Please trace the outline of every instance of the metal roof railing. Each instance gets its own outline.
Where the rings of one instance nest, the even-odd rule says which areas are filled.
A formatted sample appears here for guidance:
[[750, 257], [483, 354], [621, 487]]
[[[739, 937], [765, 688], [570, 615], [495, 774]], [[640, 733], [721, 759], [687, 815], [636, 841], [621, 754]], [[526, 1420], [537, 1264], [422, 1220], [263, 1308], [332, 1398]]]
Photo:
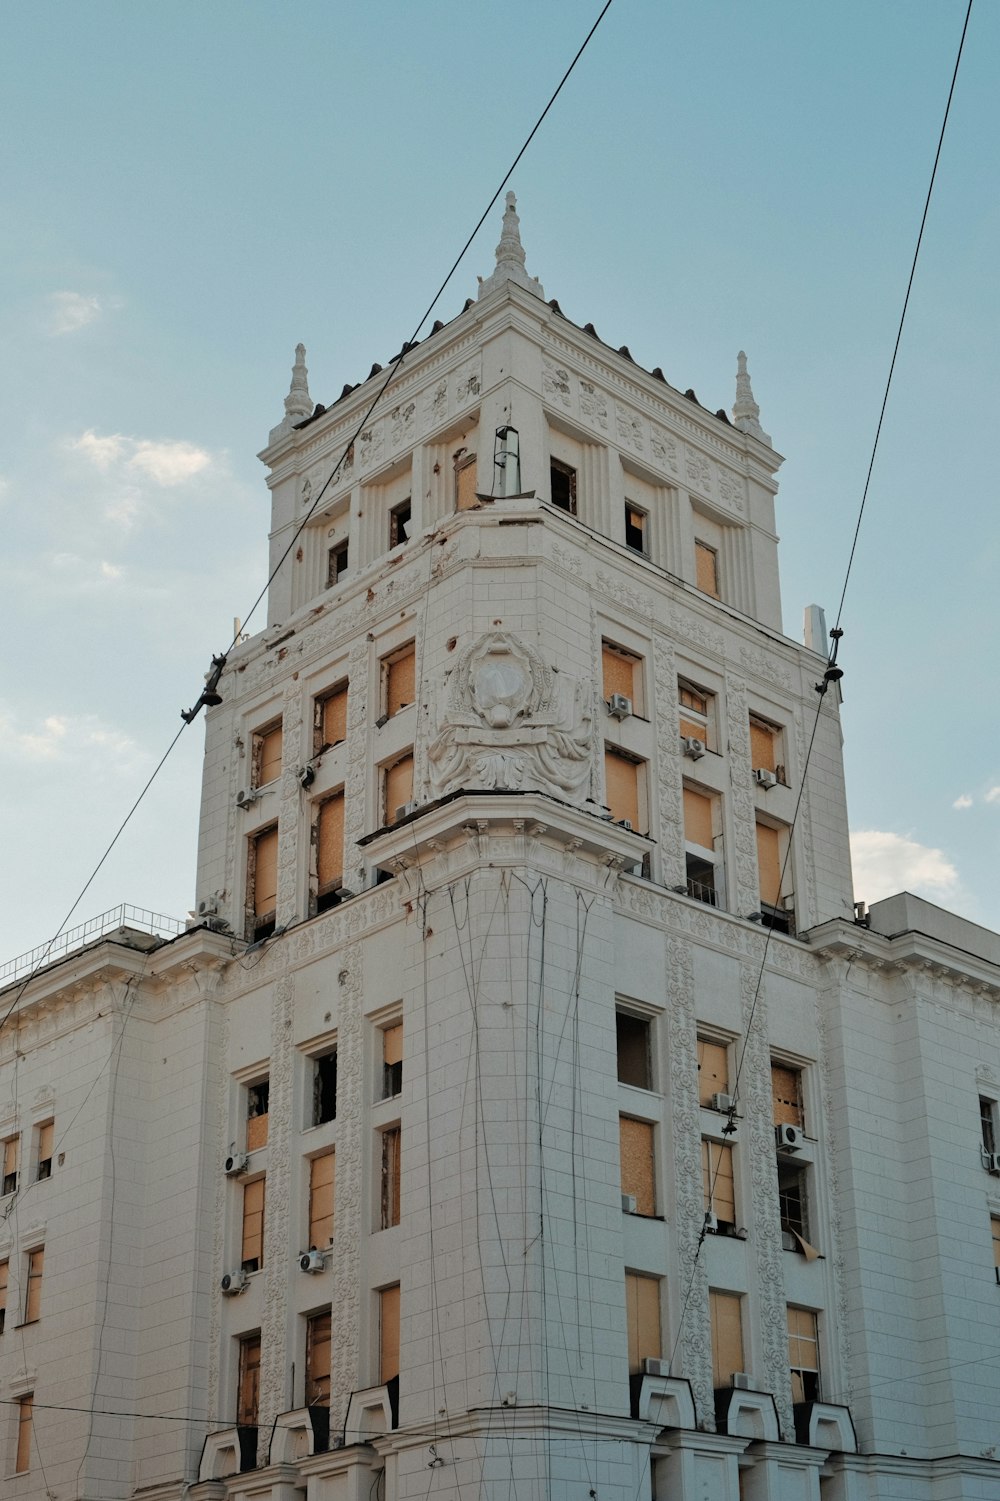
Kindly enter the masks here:
[[123, 928], [133, 928], [164, 938], [173, 938], [185, 931], [185, 922], [171, 916], [123, 903], [98, 915], [77, 926], [62, 933], [49, 944], [42, 944], [0, 966], [0, 989], [30, 973], [38, 967], [46, 967], [70, 953]]

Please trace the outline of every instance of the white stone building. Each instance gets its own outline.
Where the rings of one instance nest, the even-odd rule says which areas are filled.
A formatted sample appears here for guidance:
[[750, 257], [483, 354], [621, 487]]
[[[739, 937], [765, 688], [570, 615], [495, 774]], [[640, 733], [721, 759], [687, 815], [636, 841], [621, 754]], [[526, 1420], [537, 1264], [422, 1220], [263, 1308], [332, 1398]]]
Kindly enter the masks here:
[[460, 314], [412, 349], [367, 423], [381, 371], [314, 411], [300, 347], [284, 418], [263, 452], [273, 499], [268, 627], [230, 654], [208, 717], [196, 922], [183, 932], [124, 913], [24, 979], [8, 966], [0, 1032], [0, 1285], [0, 1469], [10, 1501], [383, 1501], [595, 1497], [602, 1501], [980, 1501], [1000, 1496], [1000, 1029], [1000, 938], [906, 895], [857, 918], [851, 885], [836, 686], [819, 695], [828, 649], [813, 611], [808, 647], [782, 635], [774, 509], [778, 456], [761, 427], [742, 354], [731, 421], [568, 320], [527, 273], [510, 197], [494, 272]]

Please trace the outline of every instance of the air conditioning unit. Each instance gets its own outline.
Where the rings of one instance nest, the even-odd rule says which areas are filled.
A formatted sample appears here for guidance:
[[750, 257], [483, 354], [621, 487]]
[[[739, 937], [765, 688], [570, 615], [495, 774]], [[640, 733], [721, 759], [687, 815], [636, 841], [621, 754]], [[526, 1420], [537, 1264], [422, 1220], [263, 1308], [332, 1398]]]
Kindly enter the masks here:
[[217, 916], [219, 912], [220, 902], [220, 898], [218, 892], [209, 897], [203, 899], [198, 903], [197, 910], [198, 917], [207, 918]]
[[393, 821], [397, 822], [415, 813], [419, 805], [415, 800], [411, 800], [396, 808]]
[[730, 1111], [733, 1105], [733, 1098], [728, 1093], [718, 1092], [712, 1095], [710, 1101], [710, 1108], [719, 1112], [726, 1113]]
[[776, 786], [778, 781], [776, 773], [768, 769], [762, 768], [756, 768], [753, 773], [754, 779], [757, 785], [765, 789], [770, 789]]
[[260, 798], [261, 794], [260, 790], [255, 788], [249, 789], [241, 789], [237, 792], [236, 801], [238, 807], [246, 809], [253, 805]]
[[299, 1256], [299, 1267], [301, 1271], [316, 1274], [325, 1271], [325, 1262], [322, 1252], [315, 1249], [311, 1249]]
[[608, 701], [608, 711], [611, 717], [621, 720], [631, 716], [633, 712], [632, 700], [627, 695], [619, 693], [612, 693]]
[[731, 1375], [731, 1385], [734, 1389], [747, 1390], [753, 1390], [753, 1382], [752, 1378], [749, 1374], [741, 1372], [733, 1372]]
[[996, 1153], [987, 1154], [986, 1164], [989, 1172], [1000, 1175], [1000, 1154]]
[[704, 1217], [704, 1228], [707, 1233], [717, 1233], [719, 1229], [719, 1221], [717, 1215], [709, 1210]]
[[246, 1172], [249, 1166], [249, 1155], [245, 1153], [234, 1153], [227, 1157], [224, 1164], [224, 1171], [229, 1176], [236, 1176]]
[[628, 818], [617, 820], [618, 826], [623, 828], [628, 831], [633, 831], [633, 824]]
[[228, 1296], [233, 1296], [242, 1292], [245, 1288], [247, 1280], [247, 1273], [241, 1269], [236, 1269], [225, 1274], [222, 1278], [220, 1284], [221, 1291]]
[[643, 1370], [644, 1374], [651, 1376], [665, 1377], [669, 1375], [669, 1362], [659, 1358], [646, 1357], [643, 1361]]
[[622, 1213], [634, 1215], [637, 1213], [637, 1199], [635, 1195], [622, 1193], [621, 1197]]
[[784, 1123], [775, 1126], [775, 1135], [777, 1150], [785, 1152], [797, 1152], [801, 1148], [803, 1140], [803, 1134], [800, 1128], [792, 1124]]
[[706, 753], [706, 747], [705, 742], [696, 737], [684, 736], [682, 740], [683, 754], [687, 757], [694, 760], [702, 758]]

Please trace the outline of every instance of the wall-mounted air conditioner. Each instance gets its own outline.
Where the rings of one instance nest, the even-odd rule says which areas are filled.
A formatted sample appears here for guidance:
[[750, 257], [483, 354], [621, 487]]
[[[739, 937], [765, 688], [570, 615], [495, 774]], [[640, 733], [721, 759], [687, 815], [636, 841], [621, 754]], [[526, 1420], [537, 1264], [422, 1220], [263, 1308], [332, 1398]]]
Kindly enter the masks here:
[[299, 1256], [299, 1267], [301, 1271], [315, 1274], [325, 1272], [325, 1262], [322, 1252], [315, 1249], [311, 1249]]
[[233, 1153], [225, 1159], [224, 1170], [228, 1176], [236, 1176], [246, 1172], [249, 1166], [249, 1155], [245, 1153]]
[[1000, 1175], [1000, 1154], [996, 1153], [986, 1154], [986, 1165], [989, 1172], [995, 1174]]
[[393, 821], [398, 822], [416, 812], [419, 805], [416, 801], [411, 800], [396, 808]]
[[621, 1197], [622, 1213], [633, 1215], [637, 1213], [637, 1200], [636, 1196], [632, 1194], [622, 1193]]
[[753, 1382], [752, 1378], [749, 1374], [741, 1372], [733, 1372], [731, 1375], [731, 1384], [734, 1389], [747, 1390], [753, 1390]]
[[717, 1233], [719, 1229], [719, 1221], [717, 1215], [709, 1210], [704, 1217], [704, 1228], [707, 1233]]
[[732, 1097], [728, 1093], [718, 1092], [712, 1095], [710, 1101], [710, 1108], [719, 1112], [726, 1113], [731, 1110], [733, 1103]]
[[225, 1274], [222, 1278], [220, 1284], [221, 1291], [226, 1295], [233, 1296], [242, 1292], [245, 1288], [247, 1280], [247, 1274], [241, 1269], [236, 1269]]
[[623, 828], [629, 831], [633, 831], [633, 824], [629, 819], [625, 818], [617, 821], [618, 826]]
[[621, 720], [631, 716], [633, 712], [632, 700], [626, 695], [621, 693], [612, 693], [607, 703], [609, 715]]
[[241, 789], [237, 792], [236, 801], [238, 807], [246, 809], [250, 807], [258, 801], [261, 795], [260, 789], [255, 788]]
[[686, 736], [681, 736], [682, 742], [683, 754], [687, 757], [694, 760], [702, 758], [706, 753], [706, 747], [705, 742], [696, 737]]
[[197, 910], [198, 916], [204, 918], [209, 918], [218, 915], [220, 906], [220, 898], [218, 892], [211, 896], [204, 898], [198, 903]]
[[797, 1152], [801, 1148], [803, 1141], [803, 1134], [800, 1128], [792, 1124], [784, 1123], [775, 1126], [775, 1137], [777, 1149], [783, 1152]]
[[660, 1358], [645, 1357], [643, 1361], [643, 1372], [647, 1375], [661, 1377], [665, 1377], [669, 1375], [669, 1362]]
[[753, 773], [754, 779], [757, 785], [765, 789], [770, 789], [776, 786], [778, 781], [776, 773], [766, 768], [756, 768]]

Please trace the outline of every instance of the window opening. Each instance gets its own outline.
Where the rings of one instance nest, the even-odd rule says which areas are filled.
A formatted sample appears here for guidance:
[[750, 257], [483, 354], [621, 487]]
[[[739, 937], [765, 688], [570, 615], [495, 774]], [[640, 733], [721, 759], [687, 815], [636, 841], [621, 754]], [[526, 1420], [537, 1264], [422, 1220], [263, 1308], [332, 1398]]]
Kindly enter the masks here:
[[343, 742], [346, 738], [347, 723], [348, 683], [346, 680], [338, 684], [327, 693], [314, 699], [313, 740], [313, 755], [317, 754]]
[[602, 644], [602, 688], [604, 699], [609, 700], [616, 694], [625, 695], [636, 705], [638, 697], [636, 689], [637, 669], [641, 663], [639, 658], [604, 640]]
[[44, 1248], [40, 1247], [29, 1252], [27, 1263], [27, 1282], [24, 1323], [36, 1323], [40, 1317], [40, 1304], [44, 1257]]
[[18, 1420], [15, 1473], [19, 1474], [26, 1473], [30, 1468], [30, 1461], [32, 1441], [33, 1405], [33, 1393], [18, 1398]]
[[577, 474], [575, 469], [553, 458], [550, 464], [550, 492], [552, 505], [574, 516], [577, 512]]
[[771, 772], [781, 784], [786, 783], [785, 766], [780, 762], [781, 746], [781, 731], [779, 727], [751, 714], [749, 721], [751, 748], [751, 763], [754, 770], [763, 770]]
[[382, 1098], [387, 1099], [400, 1095], [402, 1087], [403, 1049], [403, 1026], [400, 1022], [382, 1029]]
[[6, 1316], [8, 1285], [9, 1281], [9, 1263], [6, 1259], [0, 1262], [0, 1335], [4, 1331]]
[[475, 454], [468, 455], [461, 450], [455, 458], [455, 482], [456, 510], [461, 511], [473, 508], [478, 505], [477, 486], [477, 463]]
[[264, 786], [280, 777], [282, 766], [282, 723], [278, 721], [255, 732], [252, 738], [251, 769], [251, 785], [255, 788]]
[[348, 570], [349, 562], [349, 542], [345, 540], [330, 548], [328, 554], [327, 588], [334, 587]]
[[54, 1139], [54, 1121], [42, 1122], [38, 1127], [38, 1156], [36, 1174], [36, 1181], [42, 1181], [51, 1177]]
[[328, 1311], [308, 1317], [306, 1323], [306, 1379], [305, 1400], [307, 1406], [329, 1406], [331, 1381], [331, 1312]]
[[411, 520], [411, 497], [407, 497], [404, 501], [391, 509], [390, 514], [389, 547], [395, 547], [409, 539]]
[[309, 1219], [309, 1250], [323, 1250], [333, 1243], [334, 1227], [335, 1178], [335, 1154], [331, 1151], [310, 1160]]
[[628, 1340], [628, 1361], [630, 1374], [642, 1373], [644, 1360], [658, 1358], [662, 1353], [662, 1341], [660, 1307], [660, 1279], [639, 1273], [625, 1272], [625, 1293]]
[[720, 598], [718, 564], [718, 555], [715, 549], [696, 539], [695, 546], [696, 570], [696, 588], [717, 599]]
[[678, 683], [679, 713], [679, 728], [681, 736], [700, 740], [706, 747], [710, 747], [712, 742], [710, 725], [713, 696], [681, 679]]
[[698, 1037], [697, 1044], [699, 1102], [703, 1107], [714, 1108], [715, 1095], [728, 1093], [728, 1045]]
[[2, 1195], [7, 1195], [16, 1191], [18, 1182], [19, 1144], [19, 1137], [15, 1135], [3, 1141], [3, 1164]]
[[733, 1146], [703, 1138], [701, 1146], [704, 1208], [706, 1214], [714, 1214], [718, 1222], [718, 1229], [724, 1232], [732, 1231], [736, 1226], [735, 1192], [733, 1154]]
[[788, 1162], [779, 1156], [777, 1163], [780, 1223], [782, 1231], [808, 1243], [809, 1239], [806, 1168]]
[[317, 881], [314, 905], [316, 914], [326, 911], [339, 903], [343, 880], [344, 852], [344, 793], [341, 791], [326, 799], [317, 806], [315, 828]]
[[274, 826], [249, 840], [248, 876], [249, 908], [248, 935], [255, 943], [273, 935], [276, 920], [278, 834], [278, 828]]
[[617, 749], [605, 746], [605, 797], [614, 822], [627, 822], [633, 829], [640, 829], [640, 776], [641, 764]]
[[635, 1200], [635, 1213], [646, 1216], [655, 1216], [656, 1210], [654, 1141], [654, 1128], [652, 1124], [622, 1115], [619, 1117], [621, 1185], [622, 1195], [632, 1195]]
[[242, 1426], [256, 1427], [258, 1422], [260, 1376], [261, 1338], [259, 1332], [239, 1338], [239, 1354], [237, 1400], [237, 1425]]
[[996, 1126], [996, 1107], [995, 1102], [986, 1097], [980, 1096], [979, 1099], [981, 1131], [983, 1150], [990, 1155], [996, 1154], [997, 1131]]
[[335, 1120], [337, 1111], [337, 1051], [334, 1049], [329, 1052], [312, 1059], [312, 1114], [311, 1125], [316, 1126]]
[[721, 863], [714, 858], [715, 840], [714, 830], [718, 812], [717, 799], [685, 786], [683, 790], [686, 889], [689, 896], [712, 906], [721, 906]]
[[778, 932], [789, 934], [794, 931], [794, 915], [782, 900], [781, 883], [782, 869], [781, 846], [781, 830], [757, 821], [756, 834], [762, 923]]
[[646, 1090], [652, 1090], [651, 1047], [651, 1024], [649, 1020], [618, 1009], [616, 1013], [617, 1067], [617, 1076], [620, 1083]]
[[385, 1229], [397, 1226], [400, 1222], [401, 1176], [401, 1133], [399, 1125], [381, 1131], [381, 1207], [380, 1228]]
[[644, 555], [647, 551], [646, 526], [648, 517], [645, 512], [641, 510], [626, 499], [625, 504], [625, 545], [632, 550]]
[[414, 767], [412, 750], [383, 770], [383, 800], [384, 808], [383, 817], [385, 825], [391, 825], [406, 815], [413, 798], [413, 775]]
[[795, 1125], [804, 1131], [804, 1114], [802, 1100], [802, 1075], [801, 1070], [785, 1065], [772, 1062], [771, 1069], [773, 1116], [775, 1125], [786, 1124]]
[[253, 1151], [266, 1146], [268, 1139], [269, 1107], [269, 1080], [265, 1079], [247, 1088], [247, 1131], [246, 1135], [247, 1151]]
[[386, 659], [383, 664], [383, 709], [387, 716], [391, 717], [415, 702], [415, 645], [411, 642], [405, 649]]
[[397, 1284], [383, 1289], [379, 1293], [380, 1355], [380, 1382], [383, 1384], [399, 1376], [400, 1288]]
[[[991, 1230], [996, 1281], [1000, 1284], [1000, 1217], [991, 1216]], [[0, 1332], [2, 1332], [2, 1318], [0, 1318]], [[3, 1269], [4, 1281], [6, 1273]]]
[[813, 1311], [788, 1305], [787, 1309], [789, 1358], [793, 1403], [799, 1403], [819, 1400], [820, 1393], [819, 1372], [819, 1354], [817, 1316]]
[[251, 1273], [260, 1270], [263, 1265], [263, 1228], [265, 1197], [265, 1178], [261, 1178], [245, 1184], [243, 1194], [242, 1249], [241, 1266], [244, 1272]]
[[710, 1311], [713, 1377], [713, 1383], [716, 1388], [728, 1385], [734, 1372], [741, 1372], [745, 1369], [742, 1326], [742, 1300], [739, 1295], [710, 1289]]

